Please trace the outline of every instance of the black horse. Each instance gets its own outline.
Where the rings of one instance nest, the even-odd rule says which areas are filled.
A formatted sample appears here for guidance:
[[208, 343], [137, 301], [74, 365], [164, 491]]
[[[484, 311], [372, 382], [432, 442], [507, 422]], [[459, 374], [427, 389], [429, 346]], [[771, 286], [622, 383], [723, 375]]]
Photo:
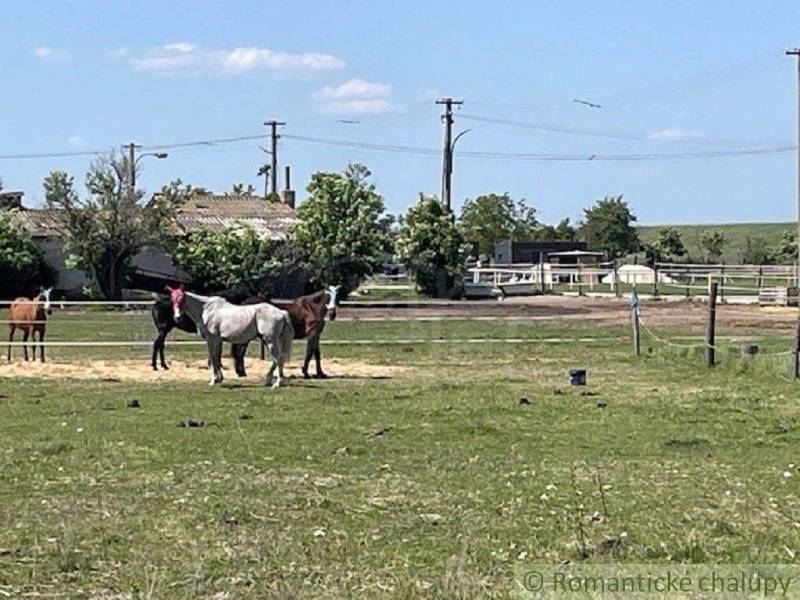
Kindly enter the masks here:
[[[190, 333], [198, 333], [195, 323], [184, 313], [177, 322], [174, 318], [174, 313], [170, 297], [158, 294], [154, 296], [154, 303], [151, 310], [153, 321], [158, 331], [158, 335], [154, 341], [152, 355], [152, 369], [158, 371], [158, 359], [160, 358], [161, 367], [165, 370], [169, 368], [165, 360], [165, 342], [168, 335], [174, 328]], [[268, 302], [269, 298], [252, 294], [249, 290], [235, 289], [216, 294], [235, 304], [251, 304]], [[234, 352], [236, 372], [238, 376], [242, 377], [246, 376], [244, 369], [243, 357]]]

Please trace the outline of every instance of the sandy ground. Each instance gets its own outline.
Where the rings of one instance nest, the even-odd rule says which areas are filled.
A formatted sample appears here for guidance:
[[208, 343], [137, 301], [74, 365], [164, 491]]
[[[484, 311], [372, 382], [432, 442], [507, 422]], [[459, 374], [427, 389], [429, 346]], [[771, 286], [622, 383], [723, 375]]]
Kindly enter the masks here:
[[[205, 360], [170, 360], [170, 370], [154, 372], [146, 360], [93, 360], [81, 363], [67, 361], [25, 362], [20, 359], [9, 364], [4, 361], [0, 364], [0, 377], [29, 378], [50, 378], [57, 379], [68, 378], [101, 381], [134, 381], [140, 383], [182, 381], [208, 382], [210, 374]], [[322, 367], [331, 378], [363, 379], [376, 378], [391, 378], [405, 371], [405, 367], [371, 365], [360, 361], [326, 358]], [[262, 381], [269, 365], [265, 362], [258, 359], [246, 359], [247, 378], [243, 379], [237, 377], [229, 360], [223, 362], [225, 382], [249, 382]], [[287, 369], [288, 376], [298, 378], [302, 377], [298, 366]], [[311, 373], [316, 372], [312, 366]]]

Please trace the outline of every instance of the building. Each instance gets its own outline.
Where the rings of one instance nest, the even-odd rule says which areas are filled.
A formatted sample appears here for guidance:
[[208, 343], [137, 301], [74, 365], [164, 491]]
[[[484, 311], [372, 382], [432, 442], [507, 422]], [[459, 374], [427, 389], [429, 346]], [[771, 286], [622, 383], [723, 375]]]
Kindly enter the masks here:
[[55, 289], [68, 294], [79, 294], [88, 283], [88, 278], [84, 272], [67, 266], [61, 239], [61, 224], [58, 211], [50, 209], [33, 209], [25, 208], [22, 203], [24, 192], [0, 192], [0, 210], [13, 211], [14, 219], [23, 227], [28, 230], [37, 246], [43, 251], [47, 262], [56, 272]]
[[[219, 230], [231, 227], [249, 226], [259, 234], [272, 240], [287, 240], [289, 228], [297, 221], [295, 210], [287, 204], [267, 201], [262, 197], [253, 196], [199, 195], [188, 199], [176, 215], [178, 229], [184, 233], [200, 228]], [[1, 192], [0, 197], [0, 210], [13, 210], [15, 219], [30, 232], [35, 242], [43, 249], [48, 262], [57, 272], [56, 291], [68, 296], [78, 296], [89, 282], [84, 271], [69, 268], [66, 263], [61, 236], [61, 224], [59, 211], [50, 209], [33, 209], [22, 206], [23, 192]], [[132, 259], [133, 272], [131, 286], [137, 289], [161, 291], [166, 283], [189, 282], [188, 276], [174, 265], [170, 256], [158, 248], [145, 248]], [[304, 281], [301, 273], [294, 273], [275, 284], [273, 291], [274, 297], [292, 297], [303, 293]]]
[[549, 258], [552, 254], [573, 251], [587, 251], [587, 246], [585, 242], [556, 240], [552, 241], [533, 241], [517, 242], [506, 240], [495, 244], [493, 259], [495, 264], [537, 264], [541, 262], [550, 262]]

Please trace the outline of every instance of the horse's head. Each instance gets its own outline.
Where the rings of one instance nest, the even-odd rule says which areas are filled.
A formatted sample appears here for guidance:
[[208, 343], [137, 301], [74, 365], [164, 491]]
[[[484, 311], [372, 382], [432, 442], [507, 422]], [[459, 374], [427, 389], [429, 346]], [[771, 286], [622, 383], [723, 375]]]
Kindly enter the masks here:
[[329, 297], [329, 300], [326, 306], [330, 320], [336, 320], [336, 309], [338, 300], [337, 298], [338, 290], [342, 287], [338, 285], [336, 286], [329, 286], [325, 289]]
[[39, 296], [40, 300], [43, 304], [43, 309], [48, 315], [52, 313], [50, 297], [53, 287], [45, 289], [43, 288]]
[[181, 319], [182, 312], [185, 306], [186, 298], [183, 283], [176, 288], [173, 288], [169, 286], [166, 287], [170, 294], [170, 298], [173, 309], [173, 315], [175, 320], [177, 321]]

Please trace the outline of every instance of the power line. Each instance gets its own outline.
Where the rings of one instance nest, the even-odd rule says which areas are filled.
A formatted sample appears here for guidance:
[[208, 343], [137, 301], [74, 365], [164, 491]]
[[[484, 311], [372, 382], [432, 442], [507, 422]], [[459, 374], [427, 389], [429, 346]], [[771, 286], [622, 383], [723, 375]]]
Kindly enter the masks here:
[[712, 145], [731, 143], [762, 143], [776, 145], [781, 143], [764, 141], [760, 142], [756, 140], [739, 140], [732, 138], [714, 138], [683, 136], [670, 137], [666, 135], [660, 137], [649, 134], [570, 127], [483, 116], [466, 114], [459, 114], [460, 118], [480, 122], [491, 123], [532, 130], [571, 135], [638, 141], [659, 142], [707, 144]]
[[[474, 159], [552, 162], [619, 161], [643, 161], [733, 157], [783, 154], [796, 150], [798, 146], [786, 144], [763, 147], [695, 151], [691, 152], [668, 152], [613, 154], [585, 153], [563, 154], [515, 152], [459, 151], [459, 157]], [[345, 140], [290, 134], [281, 134], [282, 138], [302, 142], [372, 151], [425, 156], [441, 156], [441, 149], [412, 146]], [[220, 138], [165, 144], [141, 146], [145, 150], [160, 150], [207, 146], [211, 148], [221, 145], [244, 141], [252, 141], [264, 139], [263, 134], [259, 135]], [[54, 158], [103, 155], [109, 151], [94, 150], [93, 151], [42, 153], [0, 155], [0, 160], [7, 160], [37, 158]]]

